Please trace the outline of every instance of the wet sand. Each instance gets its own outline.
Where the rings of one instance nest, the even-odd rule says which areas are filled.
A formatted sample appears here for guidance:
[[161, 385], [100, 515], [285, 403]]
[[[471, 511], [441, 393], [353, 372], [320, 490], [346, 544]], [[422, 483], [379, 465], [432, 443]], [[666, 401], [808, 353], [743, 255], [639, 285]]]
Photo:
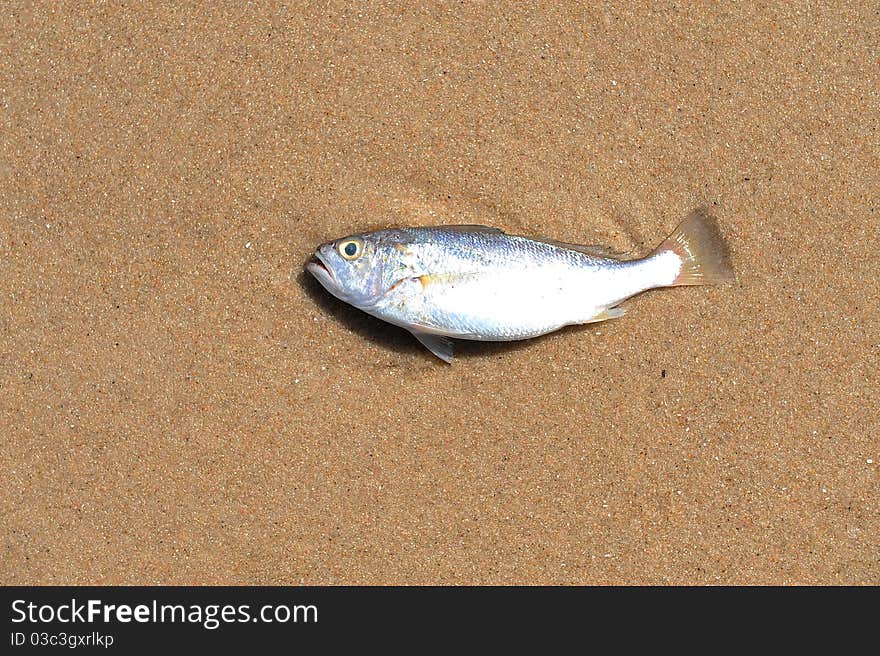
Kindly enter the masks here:
[[[1, 583], [258, 584], [500, 583], [557, 584], [880, 584], [880, 288], [880, 15], [865, 2], [766, 8], [701, 5], [517, 9], [486, 4], [247, 5], [231, 2], [155, 13], [110, 4], [86, 11], [80, 3], [12, 3], [0, 25], [0, 505]], [[646, 253], [699, 204], [712, 208], [728, 238], [738, 277], [735, 286], [655, 291], [629, 301], [625, 318], [510, 345], [458, 344], [456, 363], [443, 365], [406, 334], [330, 298], [301, 268], [318, 243], [352, 232], [398, 224], [483, 223], [519, 233]]]

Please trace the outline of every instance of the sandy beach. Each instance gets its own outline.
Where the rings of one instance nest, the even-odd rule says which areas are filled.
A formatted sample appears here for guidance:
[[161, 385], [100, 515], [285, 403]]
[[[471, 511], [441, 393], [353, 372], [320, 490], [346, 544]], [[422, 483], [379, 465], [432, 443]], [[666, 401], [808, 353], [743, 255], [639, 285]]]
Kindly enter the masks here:
[[[0, 34], [0, 584], [880, 584], [880, 15], [869, 2], [770, 5], [510, 3], [216, 3], [150, 10], [112, 3], [7, 3]], [[348, 234], [395, 225], [486, 224], [513, 232], [646, 254], [698, 205], [712, 209], [728, 241], [738, 280], [731, 286], [657, 290], [629, 300], [625, 318], [510, 344], [459, 343], [454, 364], [442, 364], [406, 333], [333, 299], [302, 268], [318, 244]]]

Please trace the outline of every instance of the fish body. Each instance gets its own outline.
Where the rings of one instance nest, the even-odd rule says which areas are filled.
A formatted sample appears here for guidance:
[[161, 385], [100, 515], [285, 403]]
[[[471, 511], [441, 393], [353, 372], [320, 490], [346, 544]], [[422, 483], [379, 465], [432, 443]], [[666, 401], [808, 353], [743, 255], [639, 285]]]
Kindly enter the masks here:
[[347, 237], [321, 245], [307, 268], [325, 288], [339, 298], [372, 315], [409, 330], [439, 358], [452, 361], [452, 338], [488, 341], [522, 340], [548, 333], [567, 325], [596, 322], [624, 315], [619, 303], [643, 291], [658, 287], [725, 282], [733, 277], [726, 251], [715, 221], [701, 210], [691, 213], [673, 234], [651, 254], [643, 258], [627, 260], [601, 255], [597, 248], [510, 235], [498, 229], [481, 226], [444, 226], [388, 229]]

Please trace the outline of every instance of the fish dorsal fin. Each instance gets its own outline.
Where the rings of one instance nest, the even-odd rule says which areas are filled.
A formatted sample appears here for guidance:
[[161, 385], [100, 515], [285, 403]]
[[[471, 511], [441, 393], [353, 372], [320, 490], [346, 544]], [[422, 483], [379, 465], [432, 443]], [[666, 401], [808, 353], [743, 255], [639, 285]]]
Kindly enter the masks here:
[[466, 232], [476, 232], [500, 234], [504, 234], [504, 230], [498, 228], [476, 224], [454, 224], [450, 225], [425, 226], [424, 229], [432, 229], [453, 231]]
[[[580, 252], [593, 257], [602, 258], [626, 259], [630, 254], [599, 245], [584, 245], [565, 242], [548, 238], [540, 238], [520, 236], [524, 239], [548, 244], [569, 250]], [[453, 224], [450, 225], [426, 226], [422, 229], [455, 231], [459, 232], [472, 233], [506, 234], [503, 229], [477, 224]]]
[[535, 241], [550, 244], [558, 247], [583, 253], [592, 257], [620, 259], [628, 255], [627, 253], [619, 251], [600, 245], [584, 245], [565, 242], [547, 238], [529, 238]]

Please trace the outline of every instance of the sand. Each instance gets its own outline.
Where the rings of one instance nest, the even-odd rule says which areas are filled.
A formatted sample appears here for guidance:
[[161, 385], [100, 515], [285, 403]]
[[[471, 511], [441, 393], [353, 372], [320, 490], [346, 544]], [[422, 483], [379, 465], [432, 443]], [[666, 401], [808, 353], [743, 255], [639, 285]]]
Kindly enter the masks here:
[[[877, 274], [880, 269], [880, 13], [864, 2], [723, 5], [691, 3], [596, 7], [478, 3], [215, 3], [178, 9], [46, 2], [6, 4], [0, 28], [0, 428], [0, 583], [52, 584], [880, 584], [880, 333]], [[456, 363], [445, 366], [405, 333], [332, 299], [302, 269], [316, 244], [353, 232], [392, 225], [483, 223], [519, 233], [647, 253], [699, 204], [712, 208], [728, 238], [739, 279], [734, 286], [656, 291], [631, 300], [623, 319], [509, 345], [459, 344]]]

